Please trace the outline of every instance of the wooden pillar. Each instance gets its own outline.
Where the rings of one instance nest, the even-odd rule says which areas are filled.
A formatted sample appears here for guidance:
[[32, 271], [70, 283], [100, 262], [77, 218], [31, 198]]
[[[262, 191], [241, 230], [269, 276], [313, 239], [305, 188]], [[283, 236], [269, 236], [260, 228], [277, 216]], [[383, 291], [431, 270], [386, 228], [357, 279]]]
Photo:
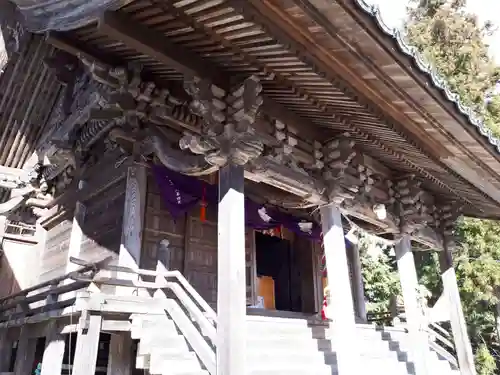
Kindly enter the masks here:
[[37, 339], [33, 337], [29, 337], [30, 326], [26, 325], [21, 329], [17, 350], [16, 359], [14, 369], [14, 375], [24, 375], [32, 373], [32, 367], [34, 362]]
[[42, 361], [41, 375], [46, 375], [61, 374], [64, 356], [65, 348], [65, 340], [64, 335], [60, 334], [55, 320], [49, 326]]
[[218, 299], [217, 304], [218, 308], [217, 333], [217, 375], [246, 374], [246, 310], [245, 245], [244, 198], [244, 170], [242, 166], [237, 166], [230, 163], [219, 170], [218, 238]]
[[455, 271], [453, 266], [451, 250], [445, 241], [444, 249], [440, 254], [440, 261], [442, 276], [443, 288], [443, 292], [448, 301], [450, 316], [450, 321], [461, 375], [476, 375], [474, 362], [474, 358], [470, 340], [468, 335], [466, 323], [463, 312]]
[[119, 265], [132, 268], [138, 268], [140, 263], [143, 228], [143, 222], [145, 210], [146, 200], [147, 173], [145, 167], [140, 165], [134, 165], [128, 168], [127, 176], [125, 202], [123, 217], [121, 245], [119, 255]]
[[431, 375], [427, 367], [427, 361], [429, 357], [429, 343], [424, 329], [426, 324], [424, 318], [418, 295], [419, 287], [413, 254], [411, 248], [411, 239], [409, 235], [405, 234], [400, 238], [395, 247], [397, 263], [404, 302], [405, 311], [407, 323], [411, 344], [411, 350], [414, 357], [415, 371], [415, 375]]
[[356, 303], [356, 314], [360, 321], [367, 324], [367, 317], [365, 299], [364, 288], [360, 255], [359, 248], [357, 245], [352, 245], [353, 279], [354, 296]]
[[129, 332], [121, 332], [116, 334], [112, 334], [111, 337], [108, 360], [107, 375], [132, 375], [132, 340]]
[[99, 346], [99, 341], [102, 321], [102, 317], [99, 313], [83, 311], [80, 319], [73, 366], [72, 375], [84, 375], [95, 374], [97, 358]]
[[79, 266], [75, 264], [70, 262], [70, 257], [79, 258], [80, 254], [81, 247], [83, 240], [83, 232], [82, 228], [85, 217], [86, 212], [86, 208], [81, 202], [77, 201], [75, 207], [70, 238], [68, 256], [66, 266], [66, 273], [72, 272], [79, 268]]
[[8, 372], [11, 358], [12, 354], [12, 350], [13, 342], [9, 339], [8, 334], [8, 329], [1, 329], [0, 332], [0, 374], [3, 372]]
[[337, 355], [338, 373], [341, 375], [359, 375], [358, 366], [360, 359], [355, 343], [356, 332], [354, 308], [351, 287], [347, 254], [340, 209], [332, 204], [327, 206], [322, 207], [320, 211], [322, 224], [326, 268], [328, 275], [328, 285], [330, 292], [330, 296], [328, 308], [328, 317], [333, 320], [331, 327], [333, 332], [334, 344], [334, 349]]
[[[122, 232], [118, 263], [121, 266], [137, 269], [140, 267], [144, 217], [145, 213], [147, 180], [147, 172], [145, 167], [137, 164], [134, 164], [128, 168], [127, 175], [125, 201], [123, 215]], [[115, 291], [119, 294], [131, 294], [132, 290], [128, 288], [117, 287]], [[121, 278], [129, 278], [133, 276], [124, 273], [118, 276]]]

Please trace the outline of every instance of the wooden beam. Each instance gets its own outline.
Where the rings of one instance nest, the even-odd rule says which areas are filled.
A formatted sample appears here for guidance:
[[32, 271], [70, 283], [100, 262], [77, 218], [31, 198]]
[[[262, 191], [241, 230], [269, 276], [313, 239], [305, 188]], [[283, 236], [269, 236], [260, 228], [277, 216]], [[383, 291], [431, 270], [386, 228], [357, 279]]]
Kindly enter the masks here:
[[424, 318], [418, 295], [419, 285], [415, 265], [414, 258], [411, 247], [411, 240], [409, 235], [403, 235], [396, 244], [395, 248], [397, 263], [404, 302], [405, 311], [408, 329], [411, 342], [410, 350], [413, 354], [413, 361], [415, 365], [415, 375], [429, 375], [433, 374], [429, 370], [427, 362], [430, 356], [429, 349], [429, 345], [425, 331], [422, 330], [426, 324]]
[[335, 347], [337, 359], [338, 373], [348, 375], [356, 375], [362, 372], [358, 368], [361, 359], [358, 352], [353, 339], [356, 335], [355, 315], [349, 271], [348, 261], [342, 221], [341, 209], [332, 204], [320, 208], [322, 225], [324, 246], [324, 251], [328, 276], [328, 284], [330, 296], [327, 311], [327, 317], [333, 321], [331, 325], [335, 341], [342, 344]]
[[246, 276], [244, 204], [244, 170], [242, 166], [237, 166], [230, 163], [219, 170], [218, 238], [218, 253], [217, 338], [217, 375], [246, 374]]
[[442, 273], [441, 277], [443, 282], [443, 291], [444, 295], [447, 299], [450, 316], [450, 320], [460, 371], [461, 375], [476, 375], [473, 352], [468, 334], [460, 297], [456, 276], [453, 264], [451, 249], [447, 246], [445, 240], [445, 245], [443, 250], [440, 254], [440, 264]]
[[[227, 91], [231, 88], [231, 82], [226, 74], [216, 66], [204, 60], [183, 46], [172, 43], [168, 37], [137, 22], [124, 14], [110, 11], [105, 13], [99, 25], [101, 31], [140, 53], [149, 56], [166, 65], [174, 68], [179, 72], [188, 76], [197, 76], [203, 79], [207, 79], [220, 88]], [[306, 128], [308, 134], [314, 135], [314, 139], [320, 139], [319, 132], [315, 126], [307, 120], [301, 118], [270, 98], [264, 97], [263, 110], [271, 116], [278, 119], [284, 123], [289, 124], [296, 130], [303, 132]]]
[[228, 79], [212, 65], [200, 59], [200, 57], [184, 47], [174, 44], [165, 36], [133, 20], [129, 17], [122, 13], [107, 11], [100, 21], [99, 26], [101, 32], [123, 43], [127, 46], [155, 59], [160, 62], [166, 65], [174, 68], [179, 72], [188, 76], [198, 76], [202, 78], [209, 78], [216, 85], [228, 91], [230, 84]]

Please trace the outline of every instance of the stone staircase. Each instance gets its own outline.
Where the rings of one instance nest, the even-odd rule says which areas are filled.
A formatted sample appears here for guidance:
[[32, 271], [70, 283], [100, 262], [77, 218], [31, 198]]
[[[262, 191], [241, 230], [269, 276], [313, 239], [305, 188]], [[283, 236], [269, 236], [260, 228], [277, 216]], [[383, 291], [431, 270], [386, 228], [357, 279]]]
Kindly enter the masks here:
[[[337, 375], [335, 344], [329, 326], [320, 322], [313, 324], [304, 319], [257, 316], [252, 315], [247, 318], [247, 359], [248, 375]], [[189, 324], [199, 332], [199, 336], [193, 335], [194, 331], [187, 332], [185, 322], [179, 326], [176, 318], [170, 319], [168, 309], [166, 315], [137, 315], [132, 317], [132, 338], [139, 340], [136, 364], [136, 368], [147, 369], [150, 375], [207, 375], [211, 373], [203, 363], [215, 364], [214, 347], [207, 335], [201, 334], [197, 322]], [[398, 375], [406, 375], [414, 373], [407, 334], [400, 328], [388, 328], [382, 331], [368, 325], [357, 325], [356, 339], [362, 358], [360, 371], [367, 371], [371, 374]], [[451, 367], [450, 363], [431, 350], [429, 357], [429, 363], [431, 367], [431, 374], [448, 375], [460, 375], [459, 371]], [[193, 350], [193, 344], [202, 338], [210, 349], [211, 355], [207, 357], [207, 349], [203, 355], [205, 360], [201, 360], [198, 351]], [[176, 301], [170, 300], [173, 308], [180, 312]]]

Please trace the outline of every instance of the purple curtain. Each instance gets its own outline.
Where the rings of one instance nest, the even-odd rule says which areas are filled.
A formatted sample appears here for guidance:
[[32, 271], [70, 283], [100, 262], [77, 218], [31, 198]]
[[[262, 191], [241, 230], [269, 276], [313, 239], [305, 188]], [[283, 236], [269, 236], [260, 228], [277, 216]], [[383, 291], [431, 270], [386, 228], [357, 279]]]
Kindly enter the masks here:
[[[175, 219], [189, 211], [199, 204], [203, 196], [208, 204], [218, 204], [218, 189], [216, 185], [212, 185], [193, 177], [183, 175], [173, 171], [163, 166], [157, 165], [153, 165], [153, 172], [157, 183], [160, 189], [163, 201], [167, 209]], [[314, 240], [320, 240], [321, 234], [321, 229], [314, 221], [307, 222], [284, 213], [273, 207], [265, 207], [247, 198], [245, 200], [245, 219], [246, 225], [257, 230], [264, 230], [282, 226], [296, 234], [307, 237]]]

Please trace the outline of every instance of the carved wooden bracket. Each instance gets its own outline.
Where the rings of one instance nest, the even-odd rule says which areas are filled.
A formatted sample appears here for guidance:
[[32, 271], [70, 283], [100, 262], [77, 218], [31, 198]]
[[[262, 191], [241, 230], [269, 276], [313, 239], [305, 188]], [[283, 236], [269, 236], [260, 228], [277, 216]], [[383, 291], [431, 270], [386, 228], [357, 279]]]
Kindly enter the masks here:
[[390, 201], [393, 205], [393, 208], [397, 218], [401, 233], [412, 234], [425, 226], [433, 220], [431, 213], [426, 203], [423, 198], [424, 191], [421, 187], [421, 182], [415, 179], [413, 175], [408, 177], [394, 182], [388, 182], [389, 187]]
[[182, 138], [180, 142], [181, 149], [188, 150], [196, 154], [204, 155], [208, 163], [219, 167], [231, 162], [240, 165], [244, 165], [260, 156], [264, 149], [263, 143], [255, 133], [253, 126], [263, 100], [261, 96], [262, 87], [257, 78], [252, 76], [228, 93], [213, 85], [208, 81], [195, 78], [190, 78], [185, 81], [185, 89], [193, 98], [190, 107], [193, 113], [203, 118], [203, 125], [200, 135], [188, 135]]
[[455, 245], [454, 233], [454, 229], [457, 221], [462, 214], [463, 207], [460, 203], [456, 202], [449, 202], [434, 206], [434, 224], [436, 228], [443, 237], [444, 244], [448, 249], [452, 249]]

